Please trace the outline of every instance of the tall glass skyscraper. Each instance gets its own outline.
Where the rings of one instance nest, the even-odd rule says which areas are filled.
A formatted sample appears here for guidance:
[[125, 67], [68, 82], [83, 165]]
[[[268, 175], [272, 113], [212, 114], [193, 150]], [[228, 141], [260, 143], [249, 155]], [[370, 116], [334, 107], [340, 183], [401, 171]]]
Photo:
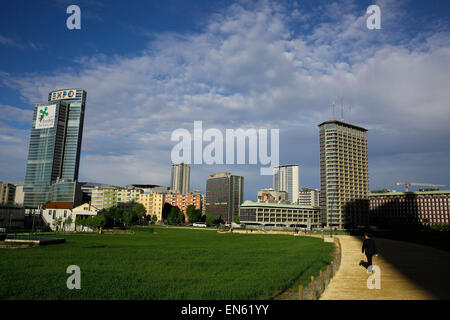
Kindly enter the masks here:
[[[48, 102], [35, 104], [30, 140], [24, 188], [24, 206], [35, 208], [49, 201], [54, 201], [52, 194], [61, 195], [52, 191], [52, 185], [59, 181], [74, 182], [78, 179], [78, 175], [86, 95], [85, 91], [81, 89], [67, 89], [50, 92]], [[66, 190], [75, 190], [73, 187]]]
[[64, 179], [74, 181], [78, 180], [79, 167], [84, 117], [86, 97], [86, 91], [82, 89], [66, 89], [49, 92], [48, 101], [64, 101], [69, 103], [69, 108], [67, 130], [65, 140], [63, 166], [60, 179]]

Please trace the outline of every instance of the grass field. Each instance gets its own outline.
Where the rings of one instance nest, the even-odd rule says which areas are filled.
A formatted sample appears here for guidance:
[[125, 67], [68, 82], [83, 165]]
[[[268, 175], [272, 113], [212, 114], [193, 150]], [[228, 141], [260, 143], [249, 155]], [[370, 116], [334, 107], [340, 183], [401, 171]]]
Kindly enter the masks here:
[[[152, 234], [144, 228], [134, 234], [76, 234], [67, 236], [67, 242], [62, 244], [20, 249], [0, 249], [0, 299], [212, 299], [263, 299], [269, 297], [274, 291], [288, 288], [307, 281], [311, 275], [317, 275], [332, 259], [333, 244], [324, 243], [321, 239], [288, 235], [222, 234], [209, 230], [191, 230], [171, 228], [155, 228], [156, 233]], [[66, 286], [67, 275], [66, 268], [70, 265], [78, 265], [81, 270], [81, 290], [68, 290]]]

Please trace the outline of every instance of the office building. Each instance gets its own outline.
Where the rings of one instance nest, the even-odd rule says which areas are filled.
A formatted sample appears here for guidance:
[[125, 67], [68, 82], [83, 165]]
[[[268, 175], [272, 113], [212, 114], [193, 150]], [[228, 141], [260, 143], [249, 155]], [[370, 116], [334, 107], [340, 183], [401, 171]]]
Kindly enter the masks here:
[[68, 202], [72, 203], [74, 207], [81, 205], [83, 202], [83, 195], [81, 187], [81, 184], [76, 181], [67, 180], [63, 179], [60, 179], [50, 186], [48, 201], [55, 202]]
[[226, 172], [224, 173], [219, 173], [210, 175], [206, 183], [206, 192], [205, 196], [206, 214], [210, 214], [216, 219], [220, 219], [226, 223], [231, 223], [234, 217], [239, 215], [239, 207], [243, 201], [244, 193], [244, 180], [242, 176], [236, 176]]
[[177, 192], [181, 194], [185, 194], [189, 193], [190, 181], [190, 168], [189, 164], [186, 164], [183, 163], [179, 164], [173, 164], [172, 166], [171, 181], [171, 190], [177, 191]]
[[82, 89], [63, 89], [50, 92], [48, 96], [48, 102], [57, 101], [63, 101], [68, 103], [68, 114], [65, 138], [63, 160], [63, 164], [60, 178], [74, 181], [78, 180], [79, 167], [84, 119], [86, 96], [86, 91]]
[[320, 208], [322, 223], [328, 227], [335, 228], [354, 227], [366, 224], [368, 211], [367, 201], [369, 192], [366, 129], [340, 121], [334, 120], [324, 122], [319, 125], [320, 143]]
[[277, 191], [273, 189], [269, 188], [265, 189], [262, 189], [258, 190], [257, 195], [257, 200], [258, 202], [279, 203], [288, 203], [287, 197], [287, 192], [285, 191]]
[[370, 210], [369, 216], [370, 224], [382, 229], [401, 228], [415, 228], [417, 227], [450, 224], [450, 190], [433, 190], [431, 191], [403, 192], [378, 192], [369, 194]]
[[33, 120], [30, 138], [25, 180], [24, 185], [24, 206], [35, 208], [46, 203], [49, 199], [50, 186], [57, 181], [62, 175], [65, 139], [66, 133], [68, 110], [68, 103], [59, 100], [51, 102], [35, 104], [33, 115]]
[[303, 188], [299, 191], [298, 204], [300, 205], [313, 206], [319, 206], [319, 200], [320, 190], [317, 189]]
[[[24, 203], [26, 207], [36, 208], [51, 200], [51, 185], [60, 180], [67, 182], [75, 182], [78, 178], [80, 156], [86, 96], [86, 91], [79, 89], [66, 89], [49, 92], [48, 102], [35, 104], [30, 140], [24, 188]], [[72, 188], [61, 188], [68, 191]]]
[[299, 165], [282, 165], [284, 166], [275, 167], [273, 177], [273, 189], [277, 191], [283, 191], [287, 192], [287, 200], [291, 203], [296, 204], [298, 200], [299, 180]]
[[295, 227], [311, 229], [312, 228], [316, 228], [320, 226], [320, 212], [318, 207], [304, 206], [291, 204], [269, 203], [246, 201], [240, 206], [240, 223], [250, 226], [285, 227]]

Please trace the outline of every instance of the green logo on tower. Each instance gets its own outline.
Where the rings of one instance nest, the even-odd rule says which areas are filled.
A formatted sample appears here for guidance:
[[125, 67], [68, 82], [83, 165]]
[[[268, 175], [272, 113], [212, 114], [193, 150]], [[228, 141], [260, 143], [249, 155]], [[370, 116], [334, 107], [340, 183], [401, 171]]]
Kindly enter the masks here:
[[42, 129], [51, 128], [54, 126], [55, 118], [56, 105], [46, 105], [42, 106], [39, 106], [37, 111], [35, 128], [38, 129]]

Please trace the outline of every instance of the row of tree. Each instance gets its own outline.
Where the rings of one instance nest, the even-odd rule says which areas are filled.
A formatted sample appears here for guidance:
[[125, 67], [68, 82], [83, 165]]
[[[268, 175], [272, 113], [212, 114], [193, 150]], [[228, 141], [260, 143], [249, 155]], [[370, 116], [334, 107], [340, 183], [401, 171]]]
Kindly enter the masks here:
[[[101, 230], [105, 228], [121, 228], [139, 224], [155, 223], [157, 220], [157, 215], [150, 216], [146, 214], [146, 210], [143, 205], [138, 203], [133, 206], [131, 210], [124, 211], [124, 209], [117, 207], [113, 207], [103, 210], [96, 216], [77, 216], [75, 220], [75, 231], [81, 227], [86, 227], [95, 230]], [[223, 224], [223, 219], [215, 219], [211, 214], [202, 215], [202, 211], [200, 209], [196, 209], [194, 205], [189, 205], [186, 210], [187, 220], [191, 223], [202, 222], [209, 225], [214, 224]], [[165, 221], [170, 224], [182, 224], [187, 222], [184, 214], [177, 206], [170, 206], [167, 211]], [[62, 228], [64, 231], [64, 226], [70, 225], [74, 222], [71, 215], [65, 219], [61, 217], [54, 219], [53, 224], [57, 230]], [[239, 218], [238, 216], [234, 218], [234, 223], [239, 223]]]

